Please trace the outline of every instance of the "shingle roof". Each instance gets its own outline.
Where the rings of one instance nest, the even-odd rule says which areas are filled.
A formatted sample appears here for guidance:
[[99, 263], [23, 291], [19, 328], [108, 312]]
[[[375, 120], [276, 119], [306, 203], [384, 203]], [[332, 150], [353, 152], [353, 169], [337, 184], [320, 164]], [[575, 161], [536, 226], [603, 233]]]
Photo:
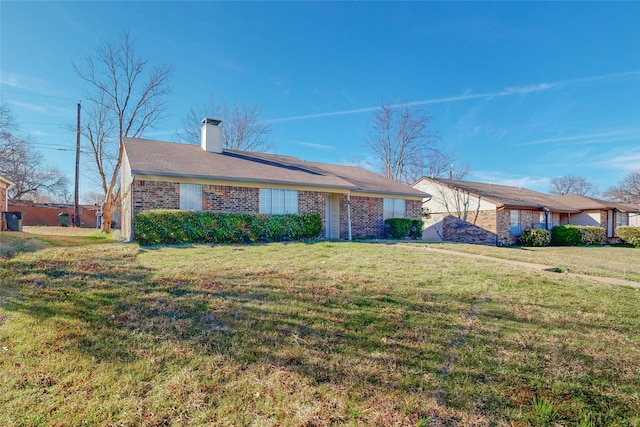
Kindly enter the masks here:
[[179, 177], [190, 177], [240, 182], [256, 182], [342, 189], [352, 191], [416, 197], [425, 197], [426, 194], [407, 185], [388, 179], [362, 168], [304, 161], [294, 157], [271, 154], [228, 150], [218, 153], [205, 152], [200, 146], [151, 140], [129, 138], [124, 141], [127, 157], [133, 173]]
[[580, 210], [549, 195], [528, 189], [517, 187], [467, 181], [443, 179], [441, 178], [423, 178], [454, 188], [460, 189], [475, 195], [483, 197], [501, 206], [541, 209], [546, 209], [556, 212], [577, 212]]
[[552, 196], [553, 198], [558, 200], [562, 203], [580, 210], [597, 210], [616, 209], [623, 212], [637, 212], [640, 208], [639, 206], [634, 206], [629, 204], [609, 201], [602, 200], [586, 196], [574, 194], [568, 194], [566, 195]]

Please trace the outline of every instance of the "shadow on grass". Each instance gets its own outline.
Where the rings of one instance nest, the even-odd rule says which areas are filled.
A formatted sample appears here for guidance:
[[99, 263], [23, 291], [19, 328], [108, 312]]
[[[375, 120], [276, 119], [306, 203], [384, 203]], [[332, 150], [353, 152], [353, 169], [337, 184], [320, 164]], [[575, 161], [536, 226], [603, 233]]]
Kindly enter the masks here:
[[[316, 386], [327, 384], [356, 393], [358, 400], [395, 393], [433, 393], [432, 385], [424, 381], [424, 375], [438, 370], [448, 341], [459, 318], [459, 309], [447, 301], [448, 295], [426, 293], [424, 300], [414, 300], [402, 295], [382, 295], [370, 290], [341, 290], [338, 285], [351, 286], [325, 277], [314, 277], [309, 273], [293, 278], [273, 270], [252, 272], [229, 271], [223, 274], [210, 275], [198, 274], [182, 278], [169, 275], [160, 268], [143, 267], [136, 261], [137, 247], [116, 246], [107, 248], [68, 249], [60, 256], [45, 258], [34, 254], [3, 261], [0, 277], [3, 309], [7, 312], [21, 312], [41, 322], [47, 322], [56, 332], [56, 342], [63, 343], [66, 351], [86, 353], [98, 362], [118, 362], [131, 363], [145, 359], [167, 345], [189, 348], [202, 357], [225, 357], [245, 367], [261, 365], [281, 367], [303, 376]], [[413, 417], [427, 416], [418, 407]]]
[[[572, 381], [559, 391], [552, 387], [555, 380], [547, 370], [549, 348], [534, 336], [520, 343], [503, 333], [490, 333], [493, 326], [520, 331], [547, 329], [559, 333], [611, 327], [568, 318], [562, 325], [541, 318], [522, 318], [471, 291], [465, 293], [440, 289], [438, 282], [417, 293], [406, 284], [385, 293], [357, 275], [334, 277], [323, 271], [300, 270], [295, 277], [265, 267], [252, 270], [217, 270], [213, 273], [165, 271], [162, 267], [145, 267], [137, 262], [137, 254], [158, 248], [117, 245], [69, 249], [53, 257], [24, 256], [1, 262], [0, 287], [3, 310], [24, 313], [38, 320], [50, 322], [68, 351], [84, 352], [100, 362], [118, 361], [127, 363], [143, 360], [169, 345], [189, 348], [201, 357], [222, 356], [243, 367], [266, 365], [281, 367], [307, 378], [311, 384], [349, 390], [361, 404], [374, 397], [400, 399], [418, 394], [425, 401], [442, 389], [444, 402], [462, 411], [474, 409], [488, 414], [525, 405], [536, 396], [576, 402], [591, 410], [626, 415], [625, 403], [596, 390], [589, 382]], [[473, 305], [477, 305], [479, 329], [473, 326], [459, 348], [450, 348]], [[451, 352], [456, 356], [454, 368], [441, 378], [437, 376]], [[411, 409], [412, 420], [429, 419], [428, 405]], [[560, 302], [540, 306], [543, 312], [565, 312]], [[584, 360], [587, 367], [594, 371], [606, 369], [602, 362]], [[589, 381], [612, 383], [616, 380], [595, 375]], [[506, 362], [501, 352], [520, 356]], [[573, 357], [567, 347], [566, 358]], [[320, 242], [331, 248], [332, 242]], [[170, 353], [160, 355], [170, 359]]]

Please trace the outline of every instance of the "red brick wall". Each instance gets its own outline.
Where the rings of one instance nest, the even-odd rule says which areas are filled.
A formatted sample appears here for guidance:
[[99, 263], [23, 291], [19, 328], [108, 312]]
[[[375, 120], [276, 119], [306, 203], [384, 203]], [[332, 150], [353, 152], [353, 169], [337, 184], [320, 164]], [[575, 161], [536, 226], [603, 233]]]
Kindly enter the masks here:
[[406, 200], [406, 218], [414, 220], [418, 220], [422, 219], [422, 200]]
[[[463, 220], [453, 215], [446, 216], [443, 221], [443, 240], [448, 241], [464, 243], [496, 245], [496, 210], [475, 211], [472, 216], [474, 220], [473, 222]], [[508, 231], [508, 222], [507, 224], [507, 233]]]
[[[203, 210], [219, 212], [259, 213], [259, 188], [212, 185], [203, 185]], [[179, 209], [180, 191], [180, 183], [175, 183], [137, 180], [133, 182], [131, 190], [133, 201], [134, 212], [155, 209]], [[352, 238], [384, 238], [383, 198], [352, 196], [351, 204]], [[320, 213], [323, 225], [322, 235], [325, 236], [327, 193], [310, 191], [298, 191], [298, 213]], [[346, 195], [340, 195], [340, 238], [348, 238], [347, 216], [348, 208]], [[422, 212], [420, 200], [407, 200], [406, 211], [407, 218], [420, 219]]]
[[259, 188], [240, 187], [213, 185], [203, 185], [203, 197], [202, 206], [203, 210], [215, 212], [240, 213], [255, 213], [259, 211]]
[[[498, 233], [499, 244], [516, 244], [519, 236], [514, 236], [509, 233], [510, 215], [510, 209], [505, 209], [498, 211]], [[540, 211], [534, 210], [520, 210], [520, 231], [533, 228], [539, 228], [540, 225], [539, 220]], [[560, 225], [560, 213], [552, 213], [552, 226]]]
[[[380, 238], [384, 237], [383, 202], [382, 198], [356, 196], [351, 196], [351, 212], [352, 238]], [[341, 196], [341, 237], [348, 237], [348, 232], [347, 213], [348, 207], [346, 203], [346, 196], [344, 196], [344, 204]]]
[[134, 212], [157, 209], [179, 209], [179, 184], [167, 182], [151, 181], [135, 180], [132, 184], [131, 193], [133, 204], [133, 208]]
[[327, 194], [322, 192], [303, 191], [299, 191], [298, 196], [298, 203], [299, 213], [316, 213], [320, 214], [322, 223], [322, 229], [321, 236], [326, 236], [326, 212]]

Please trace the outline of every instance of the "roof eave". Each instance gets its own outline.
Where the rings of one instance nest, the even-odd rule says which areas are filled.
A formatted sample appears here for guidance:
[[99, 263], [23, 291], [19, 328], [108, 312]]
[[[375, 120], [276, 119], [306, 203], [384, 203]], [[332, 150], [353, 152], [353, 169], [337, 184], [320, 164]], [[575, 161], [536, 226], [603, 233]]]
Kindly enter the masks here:
[[175, 173], [170, 173], [158, 171], [134, 170], [130, 171], [134, 175], [165, 176], [167, 177], [182, 178], [203, 179], [207, 180], [235, 182], [246, 183], [251, 182], [284, 185], [295, 185], [309, 187], [332, 188], [350, 190], [348, 191], [359, 190], [356, 186], [337, 185], [335, 184], [310, 183], [293, 181], [273, 180], [265, 179], [247, 178], [223, 176], [189, 174]]
[[0, 176], [0, 181], [2, 181], [8, 184], [8, 189], [16, 184], [5, 178]]
[[515, 204], [504, 204], [498, 208], [503, 209], [514, 208], [523, 209], [540, 210], [545, 211], [561, 213], [577, 213], [581, 212], [580, 210], [554, 207], [552, 207], [541, 205], [533, 205], [521, 204], [523, 205]]
[[388, 191], [371, 189], [358, 188], [353, 191], [359, 193], [374, 193], [374, 194], [399, 196], [414, 197], [422, 199], [431, 196], [429, 193], [421, 192], [402, 192]]

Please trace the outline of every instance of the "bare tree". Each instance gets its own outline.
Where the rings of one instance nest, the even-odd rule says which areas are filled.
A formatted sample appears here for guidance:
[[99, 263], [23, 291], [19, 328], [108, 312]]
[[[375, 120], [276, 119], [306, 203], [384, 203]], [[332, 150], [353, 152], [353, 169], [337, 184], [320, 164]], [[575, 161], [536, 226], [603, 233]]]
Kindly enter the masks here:
[[604, 197], [610, 200], [631, 203], [640, 204], [640, 168], [627, 174], [618, 184], [607, 189], [603, 194]]
[[118, 43], [101, 43], [92, 54], [85, 57], [81, 66], [74, 63], [76, 74], [90, 86], [86, 96], [89, 104], [85, 114], [86, 119], [82, 132], [88, 141], [95, 166], [95, 173], [105, 195], [102, 205], [103, 218], [102, 231], [106, 233], [110, 231], [112, 217], [120, 187], [118, 177], [124, 152], [124, 137], [139, 137], [159, 119], [166, 109], [166, 95], [170, 92], [171, 66], [164, 64], [147, 71], [147, 60], [138, 57], [128, 31], [124, 31]]
[[[396, 105], [384, 103], [372, 119], [370, 133], [365, 145], [372, 150], [379, 164], [382, 174], [388, 178], [407, 183], [413, 182], [423, 176], [441, 176], [447, 171], [455, 158], [453, 152], [442, 150], [438, 143], [438, 138], [430, 129], [432, 119], [430, 115], [423, 111], [410, 108], [406, 100]], [[465, 166], [457, 170], [456, 178], [460, 178], [467, 174], [469, 169]]]
[[95, 205], [95, 206], [102, 205], [104, 198], [104, 194], [98, 192], [92, 191], [93, 192], [89, 192], [82, 195], [82, 203], [84, 204]]
[[223, 148], [234, 150], [253, 151], [259, 151], [264, 152], [269, 151], [272, 147], [268, 136], [271, 131], [271, 126], [267, 123], [261, 121], [262, 109], [255, 105], [240, 105], [236, 103], [230, 106], [226, 103], [217, 104], [212, 97], [206, 107], [192, 107], [189, 112], [181, 121], [183, 130], [180, 136], [184, 141], [190, 144], [200, 144], [200, 128], [202, 119], [206, 117], [222, 120], [222, 126]]
[[549, 193], [553, 195], [575, 194], [587, 196], [596, 196], [600, 193], [596, 186], [587, 180], [585, 178], [573, 175], [569, 175], [561, 177], [553, 178], [550, 182], [550, 186]]
[[56, 168], [47, 166], [44, 162], [42, 153], [33, 148], [30, 137], [22, 137], [17, 134], [19, 128], [9, 107], [4, 104], [0, 104], [0, 175], [10, 180], [15, 184], [8, 192], [9, 199], [29, 199], [34, 200], [46, 197], [59, 198], [64, 196], [67, 192], [68, 180], [66, 176]]

